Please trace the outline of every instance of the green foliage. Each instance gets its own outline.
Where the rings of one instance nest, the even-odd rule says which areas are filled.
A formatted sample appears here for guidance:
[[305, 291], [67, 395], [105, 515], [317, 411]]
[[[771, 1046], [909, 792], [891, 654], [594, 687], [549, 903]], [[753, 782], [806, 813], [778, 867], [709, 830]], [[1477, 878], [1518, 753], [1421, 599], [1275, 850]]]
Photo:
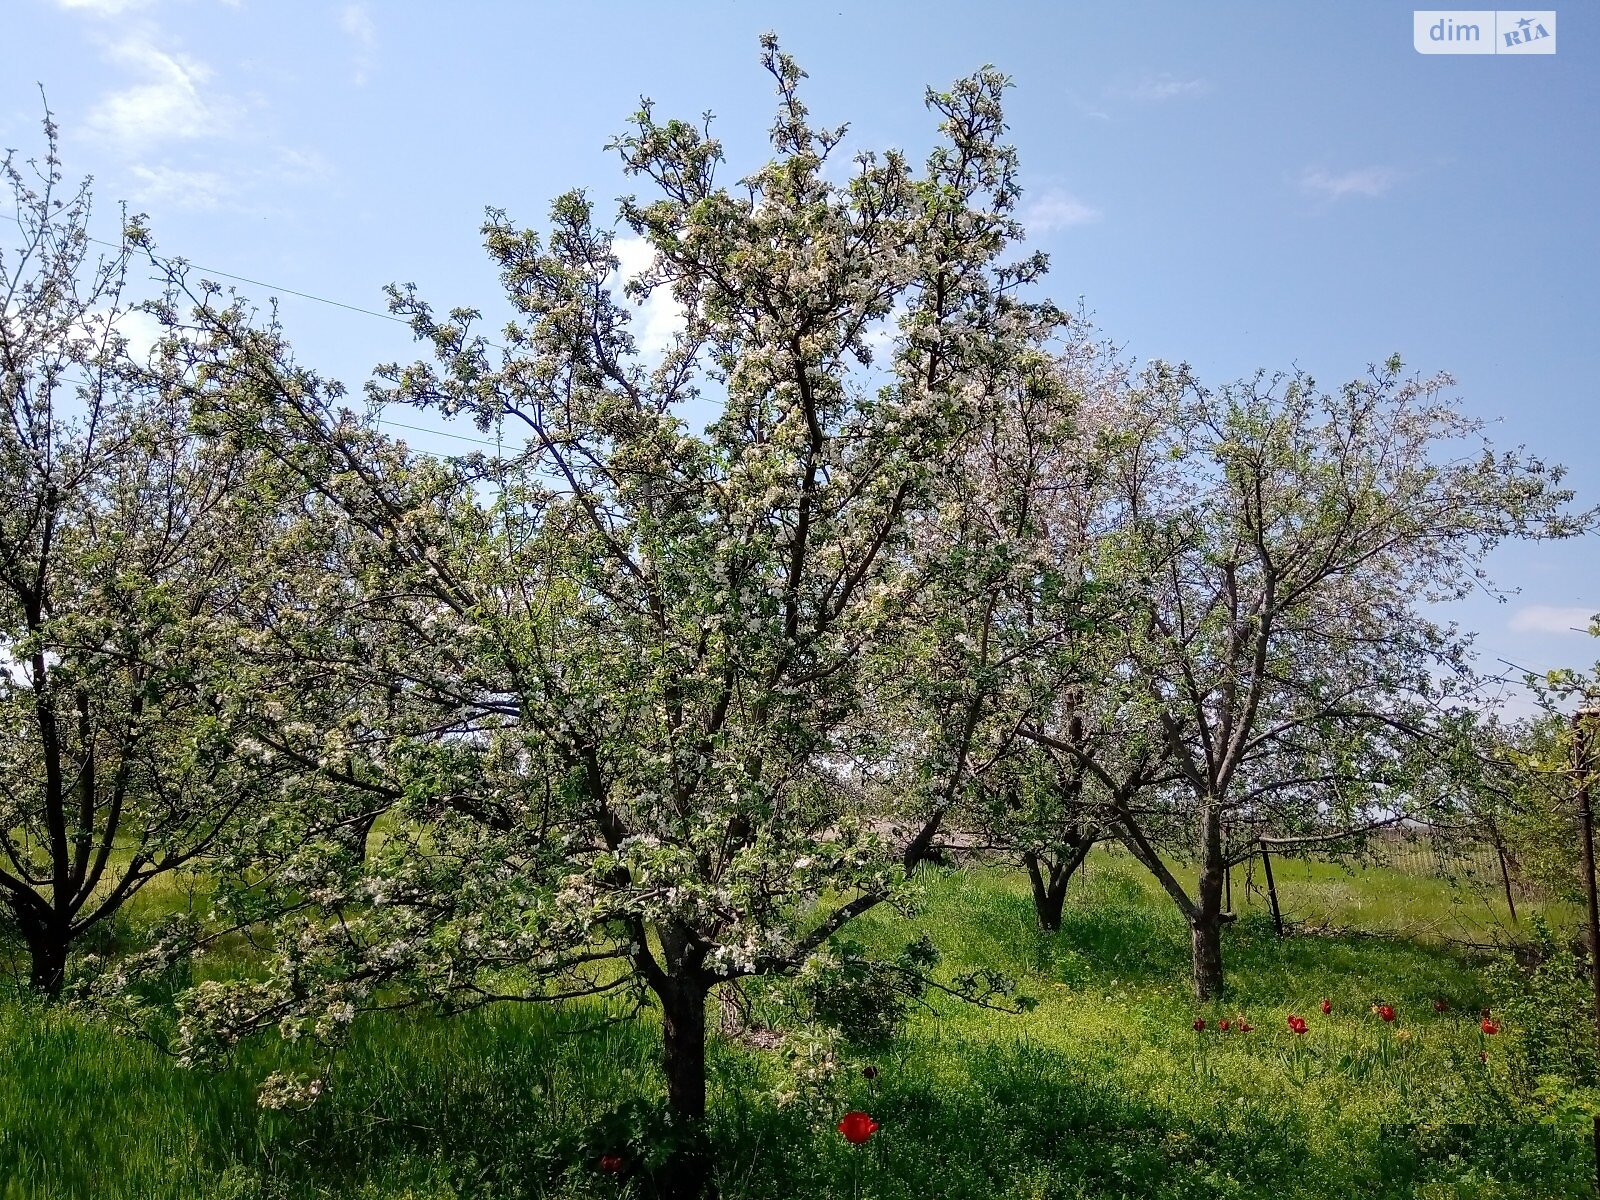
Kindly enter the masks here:
[[892, 961], [880, 961], [866, 954], [859, 942], [839, 938], [825, 953], [813, 957], [796, 980], [804, 1017], [837, 1030], [849, 1046], [867, 1049], [882, 1047], [898, 1033], [912, 1006], [927, 994], [925, 973], [938, 965], [941, 955], [926, 935], [906, 945]]
[[1518, 1103], [1532, 1107], [1542, 1117], [1587, 1130], [1595, 1114], [1600, 1112], [1600, 1076], [1597, 1071], [1594, 995], [1585, 959], [1559, 942], [1543, 918], [1533, 918], [1534, 940], [1521, 952], [1522, 962], [1512, 957], [1501, 963], [1495, 977], [1497, 1000], [1493, 1015], [1511, 1037], [1506, 1069]]

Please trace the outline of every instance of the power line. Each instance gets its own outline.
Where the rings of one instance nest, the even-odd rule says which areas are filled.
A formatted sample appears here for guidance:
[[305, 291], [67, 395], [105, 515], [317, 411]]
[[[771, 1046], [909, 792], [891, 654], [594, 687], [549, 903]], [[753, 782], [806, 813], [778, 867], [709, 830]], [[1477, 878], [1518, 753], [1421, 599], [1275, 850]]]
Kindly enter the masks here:
[[420, 427], [390, 420], [383, 418], [379, 418], [383, 425], [481, 445], [499, 448], [500, 443], [487, 440], [425, 427]]
[[[390, 313], [385, 313], [215, 268], [191, 262], [186, 264], [197, 271], [264, 288], [275, 293], [283, 293], [323, 304], [409, 326], [411, 321]], [[416, 426], [379, 417], [380, 425], [493, 447], [500, 448], [500, 443], [430, 428]], [[122, 244], [84, 235], [86, 241], [119, 251], [127, 248]], [[418, 447], [411, 447], [414, 451], [435, 459], [449, 457]], [[9, 214], [12, 220], [25, 232], [20, 216], [16, 214]]]
[[358, 306], [234, 274], [197, 264], [189, 264], [202, 273], [217, 275], [233, 280], [264, 288], [276, 293], [284, 293], [365, 315], [372, 316], [409, 326], [410, 320], [388, 313], [383, 313]]
[[[354, 305], [191, 262], [186, 264], [197, 271], [226, 278], [354, 312], [409, 326], [411, 322], [405, 318]], [[503, 455], [503, 441], [499, 438], [495, 441], [390, 420], [380, 416], [378, 422], [380, 427], [396, 428], [495, 448], [498, 456]], [[453, 457], [413, 445], [411, 451], [439, 461]], [[85, 235], [87, 241], [119, 251], [125, 249], [124, 245]], [[13, 213], [10, 218], [25, 232], [20, 216]], [[491, 348], [506, 350], [497, 343], [487, 342]]]
[[[187, 265], [200, 272], [211, 275], [215, 275], [267, 289], [272, 292], [287, 294], [362, 314], [409, 326], [411, 322], [405, 318], [320, 296], [195, 263], [189, 262]], [[126, 248], [124, 244], [86, 236], [86, 241], [120, 251]], [[25, 230], [19, 215], [10, 213], [11, 218], [21, 229]], [[167, 259], [162, 261], [169, 263], [174, 260]]]

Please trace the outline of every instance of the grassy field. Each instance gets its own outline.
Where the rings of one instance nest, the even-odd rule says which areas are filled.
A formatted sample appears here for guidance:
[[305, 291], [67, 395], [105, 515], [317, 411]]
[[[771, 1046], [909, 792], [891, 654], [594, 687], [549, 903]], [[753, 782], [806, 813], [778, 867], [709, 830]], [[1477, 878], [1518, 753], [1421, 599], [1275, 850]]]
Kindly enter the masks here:
[[[1442, 883], [1394, 873], [1287, 864], [1278, 877], [1291, 916], [1391, 935], [1418, 926], [1426, 936], [1302, 935], [1278, 942], [1259, 899], [1234, 896], [1243, 916], [1225, 937], [1231, 996], [1225, 1004], [1198, 1006], [1188, 993], [1186, 929], [1146, 876], [1116, 854], [1095, 854], [1086, 881], [1074, 883], [1062, 932], [1037, 934], [1022, 879], [988, 869], [931, 880], [925, 911], [912, 923], [885, 913], [866, 921], [859, 938], [885, 952], [926, 930], [946, 954], [943, 972], [994, 966], [1023, 980], [1040, 1004], [1026, 1016], [1004, 1016], [941, 998], [875, 1058], [875, 1080], [850, 1072], [840, 1104], [868, 1109], [883, 1128], [865, 1148], [848, 1147], [823, 1116], [777, 1102], [781, 1073], [772, 1055], [724, 1040], [712, 1052], [714, 1130], [725, 1197], [1039, 1198], [1052, 1197], [1572, 1197], [1590, 1195], [1593, 1164], [1582, 1136], [1555, 1124], [1516, 1120], [1504, 1060], [1518, 1029], [1482, 1038], [1477, 1009], [1494, 1001], [1480, 962], [1445, 939], [1485, 940], [1506, 916], [1479, 900], [1458, 901]], [[308, 1113], [260, 1110], [253, 1089], [266, 1072], [297, 1064], [290, 1047], [263, 1041], [221, 1073], [193, 1073], [79, 1018], [11, 1000], [0, 1006], [0, 1200], [228, 1200], [331, 1197], [371, 1200], [626, 1196], [630, 1185], [594, 1169], [600, 1153], [648, 1154], [649, 1134], [624, 1147], [626, 1114], [652, 1112], [661, 1091], [649, 1023], [585, 1031], [595, 1013], [500, 1008], [446, 1021], [417, 1015], [366, 1021], [335, 1069], [331, 1093]], [[1215, 1019], [1245, 1014], [1254, 1031], [1217, 1033]], [[1400, 1019], [1387, 1027], [1369, 1009], [1379, 1001], [1396, 1006]], [[1287, 1013], [1305, 1014], [1311, 1031], [1297, 1038], [1284, 1025]]]

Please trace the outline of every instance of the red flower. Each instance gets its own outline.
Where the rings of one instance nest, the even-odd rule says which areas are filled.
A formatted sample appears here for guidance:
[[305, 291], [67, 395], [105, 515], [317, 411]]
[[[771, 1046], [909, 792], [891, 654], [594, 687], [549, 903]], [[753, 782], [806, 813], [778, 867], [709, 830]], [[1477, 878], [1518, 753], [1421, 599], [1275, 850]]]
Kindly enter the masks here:
[[861, 1075], [868, 1080], [875, 1080], [879, 1073], [875, 1065], [869, 1065], [862, 1068]]
[[1435, 999], [1433, 1003], [1433, 1008], [1436, 1013], [1443, 1013], [1447, 1011], [1449, 1005], [1442, 999]]
[[1332, 1007], [1330, 999], [1325, 998], [1321, 1001], [1320, 1008], [1321, 1012], [1325, 1015], [1331, 1014]]
[[603, 1154], [598, 1161], [598, 1166], [601, 1171], [608, 1174], [616, 1174], [622, 1171], [625, 1162], [621, 1155], [613, 1154]]
[[1246, 1033], [1251, 1031], [1255, 1028], [1247, 1022], [1241, 1017], [1237, 1020], [1236, 1027], [1237, 1032]]
[[1226, 1032], [1230, 1030], [1230, 1021], [1226, 1018], [1221, 1018], [1218, 1023], [1219, 1028], [1221, 1031]]
[[846, 1140], [853, 1144], [862, 1144], [868, 1141], [872, 1134], [879, 1129], [878, 1123], [867, 1113], [859, 1111], [850, 1111], [842, 1118], [837, 1127]]
[[1480, 1028], [1483, 1034], [1488, 1035], [1494, 1035], [1498, 1033], [1500, 1028], [1498, 1023], [1489, 1019], [1484, 1019], [1481, 1023]]
[[1200, 1032], [1206, 1030], [1206, 1022], [1204, 1018], [1196, 1018], [1192, 1026], [1195, 1031]]
[[1390, 1005], [1386, 1004], [1382, 1004], [1377, 1007], [1378, 1014], [1383, 1021], [1387, 1023], [1392, 1023], [1396, 1018], [1396, 1014], [1395, 1009]]
[[1305, 1034], [1309, 1028], [1306, 1021], [1303, 1017], [1296, 1015], [1290, 1015], [1288, 1018], [1288, 1025], [1291, 1031], [1298, 1035]]
[[1486, 1052], [1480, 1052], [1480, 1062], [1485, 1063], [1487, 1062], [1487, 1056]]

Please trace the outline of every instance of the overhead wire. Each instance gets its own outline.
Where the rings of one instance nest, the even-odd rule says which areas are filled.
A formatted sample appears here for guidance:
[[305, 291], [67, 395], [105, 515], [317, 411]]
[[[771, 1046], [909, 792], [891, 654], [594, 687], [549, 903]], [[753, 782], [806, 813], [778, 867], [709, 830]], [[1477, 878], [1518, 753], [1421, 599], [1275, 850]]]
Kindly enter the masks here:
[[[196, 271], [263, 288], [275, 294], [285, 294], [352, 312], [408, 326], [412, 323], [405, 318], [273, 283], [185, 260], [185, 265]], [[380, 425], [471, 443], [500, 448], [502, 443], [436, 429], [412, 425], [379, 416]], [[126, 249], [125, 244], [85, 235], [85, 241], [116, 250]], [[437, 459], [446, 459], [450, 456], [418, 447], [411, 447], [415, 452]], [[26, 230], [19, 215], [11, 212], [8, 217], [21, 229]], [[487, 343], [493, 348], [505, 349], [495, 343]], [[156, 260], [170, 263], [175, 260]]]

